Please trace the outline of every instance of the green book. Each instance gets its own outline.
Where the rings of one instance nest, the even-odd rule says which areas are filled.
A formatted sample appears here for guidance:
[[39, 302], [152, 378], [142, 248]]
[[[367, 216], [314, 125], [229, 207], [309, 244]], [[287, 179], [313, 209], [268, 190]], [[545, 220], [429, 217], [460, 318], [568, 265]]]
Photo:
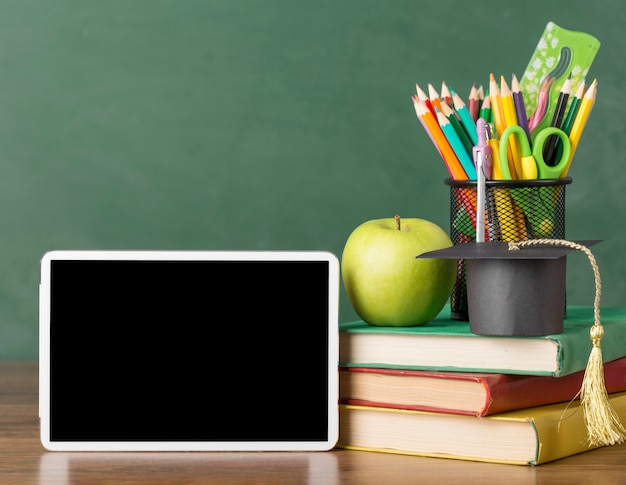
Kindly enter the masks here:
[[[544, 336], [488, 336], [472, 334], [468, 322], [449, 319], [449, 309], [445, 308], [436, 319], [422, 326], [412, 327], [389, 327], [373, 326], [361, 321], [341, 323], [339, 327], [339, 365], [350, 367], [394, 368], [517, 374], [562, 376], [585, 369], [592, 349], [590, 330], [594, 323], [594, 307], [578, 306], [568, 306], [563, 333]], [[626, 308], [609, 307], [600, 309], [600, 322], [604, 328], [604, 336], [601, 343], [603, 361], [607, 362], [626, 356]]]

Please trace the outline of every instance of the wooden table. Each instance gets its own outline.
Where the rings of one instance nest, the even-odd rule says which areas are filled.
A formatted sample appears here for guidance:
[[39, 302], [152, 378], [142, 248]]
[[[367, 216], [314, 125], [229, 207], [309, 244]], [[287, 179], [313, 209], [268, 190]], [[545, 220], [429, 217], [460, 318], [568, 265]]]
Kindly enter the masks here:
[[454, 460], [341, 450], [311, 453], [226, 453], [222, 452], [156, 453], [71, 453], [45, 452], [39, 440], [38, 405], [38, 368], [36, 362], [0, 362], [0, 484], [7, 484], [119, 484], [256, 484], [368, 484], [385, 485], [418, 483], [443, 485], [448, 483], [481, 484], [506, 479], [506, 485], [525, 484], [626, 484], [626, 445], [602, 448], [538, 466], [501, 465]]

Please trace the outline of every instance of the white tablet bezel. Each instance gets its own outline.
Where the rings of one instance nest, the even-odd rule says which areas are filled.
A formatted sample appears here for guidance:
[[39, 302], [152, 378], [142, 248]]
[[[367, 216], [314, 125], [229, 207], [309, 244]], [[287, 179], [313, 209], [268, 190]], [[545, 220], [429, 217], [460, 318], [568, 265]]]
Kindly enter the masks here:
[[[337, 256], [325, 251], [175, 251], [105, 250], [55, 250], [44, 254], [41, 260], [39, 303], [40, 312], [39, 319], [40, 330], [39, 395], [40, 439], [45, 449], [52, 451], [325, 451], [334, 447], [338, 438], [338, 375], [337, 370], [338, 348], [339, 264]], [[76, 260], [117, 261], [121, 260], [172, 261], [318, 261], [327, 262], [329, 271], [328, 292], [328, 423], [327, 440], [323, 441], [181, 441], [77, 441], [50, 441], [50, 303], [50, 287], [51, 263], [56, 260]], [[297, 325], [299, 315], [292, 315], [292, 321]]]

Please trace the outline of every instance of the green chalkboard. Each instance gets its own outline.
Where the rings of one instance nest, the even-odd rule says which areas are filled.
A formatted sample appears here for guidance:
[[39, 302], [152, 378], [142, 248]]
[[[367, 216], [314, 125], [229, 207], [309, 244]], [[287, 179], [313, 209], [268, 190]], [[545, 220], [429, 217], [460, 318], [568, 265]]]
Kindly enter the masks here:
[[[499, 1], [319, 0], [311, 3], [286, 0], [57, 0], [48, 2], [0, 0], [0, 354], [1, 359], [30, 359], [38, 356], [38, 276], [40, 255], [51, 249], [322, 249], [340, 255], [348, 234], [364, 220], [398, 215], [428, 219], [448, 229], [449, 188], [442, 183], [448, 172], [417, 119], [410, 99], [416, 83], [440, 85], [443, 80], [466, 97], [472, 82], [486, 84], [490, 72], [506, 75], [522, 72], [547, 22], [596, 35], [602, 44], [589, 76], [598, 78], [598, 97], [570, 172], [574, 181], [567, 193], [567, 235], [572, 238], [605, 240], [594, 249], [602, 274], [603, 305], [624, 304], [626, 263], [621, 254], [626, 236], [623, 215], [626, 203], [624, 111], [623, 6], [619, 0], [552, 2], [533, 0], [511, 4]], [[592, 304], [593, 274], [583, 254], [571, 256], [568, 268], [568, 302]], [[342, 289], [340, 322], [356, 318]]]

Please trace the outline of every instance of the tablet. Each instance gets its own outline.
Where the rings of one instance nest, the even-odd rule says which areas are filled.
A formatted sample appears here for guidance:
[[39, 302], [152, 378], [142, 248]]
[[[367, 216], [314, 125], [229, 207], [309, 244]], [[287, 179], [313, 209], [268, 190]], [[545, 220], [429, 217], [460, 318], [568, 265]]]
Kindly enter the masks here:
[[338, 439], [338, 329], [339, 263], [335, 255], [324, 251], [69, 251], [50, 251], [41, 258], [40, 293], [40, 389], [39, 406], [41, 441], [46, 450], [57, 451], [322, 451], [331, 449]]
[[116, 479], [125, 483], [187, 483], [231, 484], [236, 483], [258, 484], [283, 483], [317, 485], [340, 485], [337, 459], [334, 453], [302, 452], [273, 452], [269, 453], [247, 452], [195, 453], [157, 452], [97, 452], [50, 452], [40, 454], [39, 462], [38, 485], [76, 485], [78, 476], [81, 483], [111, 483]]

